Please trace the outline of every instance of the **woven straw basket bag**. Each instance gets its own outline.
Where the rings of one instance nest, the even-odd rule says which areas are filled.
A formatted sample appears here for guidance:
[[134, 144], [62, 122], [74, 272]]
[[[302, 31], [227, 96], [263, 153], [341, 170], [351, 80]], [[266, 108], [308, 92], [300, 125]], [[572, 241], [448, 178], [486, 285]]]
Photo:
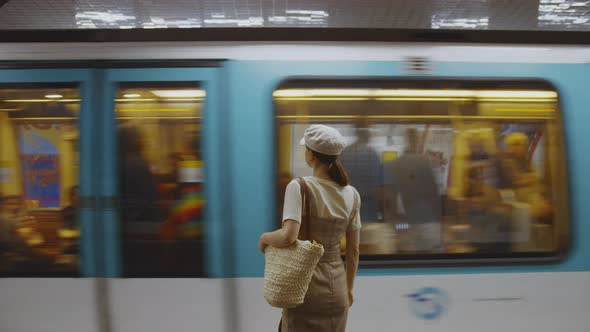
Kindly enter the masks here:
[[266, 259], [264, 291], [264, 296], [267, 302], [274, 307], [285, 308], [291, 308], [296, 306], [302, 304], [315, 268], [324, 251], [323, 246], [315, 242], [297, 240], [295, 244], [287, 248], [274, 248], [270, 247], [266, 252]]
[[[267, 247], [265, 254], [264, 295], [265, 300], [272, 306], [280, 308], [292, 308], [302, 304], [314, 271], [316, 266], [324, 252], [323, 246], [317, 242], [298, 239], [293, 245], [287, 248], [281, 248]], [[300, 185], [303, 205], [304, 205], [302, 222], [306, 229], [306, 235], [309, 237], [310, 222], [304, 217], [309, 217], [309, 205], [306, 201], [307, 187], [303, 179], [299, 178], [298, 181]]]

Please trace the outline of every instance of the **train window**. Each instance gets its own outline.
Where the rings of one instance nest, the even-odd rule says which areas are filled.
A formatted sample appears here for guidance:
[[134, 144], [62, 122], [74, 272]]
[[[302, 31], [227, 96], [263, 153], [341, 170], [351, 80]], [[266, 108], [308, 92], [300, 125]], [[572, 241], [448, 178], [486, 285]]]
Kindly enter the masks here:
[[196, 82], [142, 82], [138, 83], [122, 83], [117, 93], [115, 106], [119, 127], [119, 184], [121, 201], [120, 210], [122, 229], [123, 275], [129, 277], [203, 277], [203, 207], [205, 203], [203, 189], [203, 163], [201, 151], [201, 115], [205, 93]]
[[286, 184], [294, 177], [312, 175], [303, 158], [303, 148], [297, 144], [306, 126], [317, 123], [330, 125], [340, 130], [350, 142], [340, 158], [362, 200], [361, 259], [367, 264], [420, 264], [463, 261], [478, 264], [486, 260], [556, 259], [569, 247], [569, 231], [566, 169], [562, 127], [557, 92], [548, 82], [537, 80], [508, 81], [492, 80], [450, 80], [326, 79], [294, 78], [283, 82], [273, 94], [276, 115], [278, 187], [278, 210], [280, 216]]
[[79, 134], [77, 123], [80, 107], [80, 93], [76, 85], [44, 84], [43, 86], [23, 85], [19, 87], [0, 85], [0, 275], [5, 276], [77, 276], [79, 268], [78, 249], [79, 230], [77, 217], [79, 172], [78, 144]]

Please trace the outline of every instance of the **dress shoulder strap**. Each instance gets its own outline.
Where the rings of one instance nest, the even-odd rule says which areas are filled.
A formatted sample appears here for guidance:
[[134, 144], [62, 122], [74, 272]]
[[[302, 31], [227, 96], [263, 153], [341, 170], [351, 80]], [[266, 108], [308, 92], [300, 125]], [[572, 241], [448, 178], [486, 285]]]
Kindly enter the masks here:
[[301, 213], [301, 222], [303, 226], [304, 232], [303, 236], [300, 228], [299, 237], [302, 240], [311, 240], [310, 235], [311, 223], [309, 219], [310, 217], [310, 207], [309, 196], [310, 198], [308, 187], [305, 181], [301, 176], [296, 180], [299, 184], [300, 188], [302, 206]]

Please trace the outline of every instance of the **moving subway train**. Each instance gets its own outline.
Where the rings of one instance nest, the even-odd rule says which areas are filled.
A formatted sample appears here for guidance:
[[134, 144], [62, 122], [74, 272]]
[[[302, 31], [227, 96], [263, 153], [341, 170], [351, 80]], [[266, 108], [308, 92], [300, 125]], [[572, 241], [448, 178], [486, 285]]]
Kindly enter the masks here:
[[0, 72], [0, 313], [0, 331], [160, 331], [172, 328], [179, 331], [275, 331], [280, 311], [267, 305], [262, 296], [264, 258], [256, 248], [259, 234], [278, 227], [284, 189], [290, 179], [311, 173], [301, 159], [303, 151], [298, 143], [305, 127], [315, 122], [338, 128], [350, 142], [341, 159], [362, 199], [361, 265], [349, 321], [349, 331], [401, 330], [406, 331], [586, 331], [590, 323], [585, 310], [590, 304], [590, 205], [586, 204], [590, 191], [588, 148], [590, 47], [463, 46], [440, 44], [138, 43], [99, 44], [6, 44], [0, 51], [0, 60], [6, 60]]

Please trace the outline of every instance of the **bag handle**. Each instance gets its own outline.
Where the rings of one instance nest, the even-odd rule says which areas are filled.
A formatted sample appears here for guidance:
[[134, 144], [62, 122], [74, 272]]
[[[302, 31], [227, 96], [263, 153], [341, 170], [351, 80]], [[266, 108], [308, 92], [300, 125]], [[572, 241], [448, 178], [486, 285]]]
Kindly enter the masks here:
[[298, 184], [299, 182], [302, 203], [301, 216], [301, 222], [305, 229], [305, 236], [302, 236], [301, 230], [298, 236], [300, 240], [307, 240], [311, 241], [311, 237], [310, 228], [311, 228], [309, 219], [310, 215], [310, 206], [308, 198], [309, 198], [308, 189], [307, 185], [305, 181], [301, 176], [297, 180]]

